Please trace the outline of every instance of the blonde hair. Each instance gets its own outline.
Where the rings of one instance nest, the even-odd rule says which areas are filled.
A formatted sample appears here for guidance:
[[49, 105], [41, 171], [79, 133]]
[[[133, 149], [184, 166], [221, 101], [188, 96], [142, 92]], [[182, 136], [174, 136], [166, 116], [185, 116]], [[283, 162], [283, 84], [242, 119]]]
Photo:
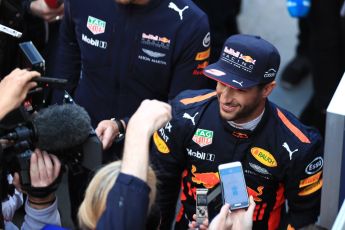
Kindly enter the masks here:
[[[85, 194], [85, 197], [79, 209], [78, 214], [79, 227], [82, 229], [95, 229], [98, 221], [104, 211], [106, 207], [106, 202], [108, 194], [111, 189], [114, 185], [117, 178], [120, 172], [121, 166], [122, 161], [117, 161], [109, 164], [103, 167], [98, 171], [89, 184]], [[156, 193], [156, 177], [154, 171], [149, 167], [147, 178], [147, 183], [151, 190], [149, 197], [149, 210], [152, 205], [155, 199]]]

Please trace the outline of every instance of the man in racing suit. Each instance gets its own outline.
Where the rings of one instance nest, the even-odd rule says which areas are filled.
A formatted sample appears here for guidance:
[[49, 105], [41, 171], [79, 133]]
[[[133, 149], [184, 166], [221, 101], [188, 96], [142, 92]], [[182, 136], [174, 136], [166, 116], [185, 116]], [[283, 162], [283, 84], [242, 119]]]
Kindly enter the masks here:
[[[90, 116], [94, 128], [100, 121], [105, 120], [96, 131], [101, 140], [105, 149], [112, 145], [106, 143], [108, 130], [105, 126], [110, 127], [114, 132], [112, 140], [124, 131], [125, 124], [144, 99], [157, 99], [165, 102], [174, 97], [182, 90], [204, 88], [208, 83], [202, 75], [203, 68], [207, 65], [210, 51], [209, 28], [207, 16], [192, 1], [182, 0], [72, 0], [64, 0], [65, 12], [60, 31], [60, 44], [54, 76], [58, 78], [65, 78], [69, 80], [67, 91], [73, 95], [75, 102], [84, 107]], [[76, 197], [70, 200], [75, 214], [84, 192], [80, 184], [86, 176], [76, 177], [70, 185], [71, 195]], [[114, 155], [121, 156], [122, 144], [113, 144], [112, 149], [103, 154], [103, 161], [108, 162], [114, 160]], [[53, 95], [53, 103], [62, 103], [62, 93], [55, 91]], [[116, 123], [109, 119], [118, 118]]]
[[[205, 75], [217, 81], [216, 92], [210, 90], [184, 91], [171, 102], [173, 110], [173, 118], [167, 125], [156, 132], [153, 137], [152, 162], [160, 181], [157, 200], [162, 214], [162, 228], [166, 229], [170, 227], [175, 216], [175, 209], [177, 197], [181, 189], [180, 200], [182, 204], [176, 218], [175, 229], [186, 229], [195, 211], [195, 196], [196, 188], [212, 189], [219, 184], [218, 164], [240, 161], [243, 166], [248, 193], [253, 196], [256, 206], [253, 218], [253, 229], [299, 228], [314, 223], [318, 217], [322, 184], [323, 144], [319, 132], [300, 123], [295, 116], [266, 99], [275, 86], [274, 79], [280, 65], [280, 55], [274, 46], [259, 37], [244, 35], [234, 35], [226, 41], [219, 61], [205, 68]], [[285, 214], [285, 201], [288, 201], [288, 210]]]
[[[196, 6], [192, 1], [180, 0], [104, 0], [98, 1], [88, 0], [64, 0], [65, 14], [61, 25], [58, 61], [54, 75], [59, 78], [67, 78], [69, 82], [67, 89], [74, 96], [74, 100], [89, 112], [94, 128], [100, 121], [114, 117], [124, 119], [130, 117], [144, 99], [157, 99], [165, 102], [174, 97], [183, 90], [204, 88], [209, 83], [202, 75], [203, 68], [207, 65], [210, 51], [209, 27], [207, 15]], [[62, 103], [62, 93], [55, 92], [53, 96], [53, 102]]]

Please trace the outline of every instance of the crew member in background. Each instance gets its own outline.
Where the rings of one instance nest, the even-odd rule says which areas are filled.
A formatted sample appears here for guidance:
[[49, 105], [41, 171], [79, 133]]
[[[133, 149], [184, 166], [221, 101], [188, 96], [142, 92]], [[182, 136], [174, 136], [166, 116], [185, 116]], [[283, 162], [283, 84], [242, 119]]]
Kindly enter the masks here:
[[[208, 90], [184, 91], [171, 102], [173, 119], [163, 128], [159, 129], [153, 136], [154, 143], [151, 155], [151, 159], [159, 181], [157, 199], [162, 215], [162, 229], [169, 229], [174, 221], [177, 198], [181, 189], [180, 201], [182, 205], [176, 218], [175, 229], [186, 229], [195, 211], [195, 196], [196, 188], [204, 188], [211, 189], [219, 184], [218, 164], [240, 161], [243, 166], [248, 192], [254, 199], [256, 203], [253, 219], [253, 229], [276, 229], [280, 226], [285, 229], [289, 226], [297, 229], [313, 223], [318, 219], [322, 183], [323, 145], [320, 134], [315, 130], [300, 123], [294, 115], [269, 101], [268, 97], [276, 85], [274, 80], [280, 64], [280, 56], [278, 50], [271, 44], [258, 36], [244, 35], [233, 35], [225, 42], [219, 61], [206, 67], [204, 71], [206, 76], [217, 81], [216, 91]], [[287, 214], [284, 206], [287, 199], [288, 205]]]
[[317, 128], [323, 136], [325, 135], [326, 119], [326, 110], [341, 79], [344, 73], [345, 67], [345, 41], [344, 37], [345, 33], [345, 11], [340, 12], [345, 1], [341, 0], [328, 1], [326, 0], [311, 1], [311, 7], [308, 19], [310, 30], [310, 50], [312, 77], [313, 89], [313, 94], [310, 100], [303, 110], [300, 116], [300, 120], [306, 124]]
[[[195, 89], [207, 87], [208, 81], [202, 77], [202, 70], [208, 63], [210, 48], [209, 28], [207, 16], [196, 6], [191, 1], [181, 0], [136, 0], [132, 1], [124, 0], [102, 0], [96, 4], [92, 1], [67, 1], [65, 3], [65, 13], [60, 34], [61, 38], [61, 44], [55, 76], [69, 79], [68, 91], [74, 96], [75, 101], [89, 112], [94, 128], [101, 120], [109, 119], [98, 126], [98, 134], [102, 140], [105, 129], [109, 123], [118, 131], [118, 124], [108, 120], [114, 117], [123, 122], [123, 127], [143, 99], [157, 99], [165, 102], [171, 99], [184, 89]], [[57, 91], [53, 98], [53, 102], [60, 102], [61, 96]], [[104, 148], [109, 147], [110, 143], [104, 143]]]
[[[70, 81], [67, 89], [74, 98], [75, 102], [85, 108], [90, 115], [94, 128], [101, 121], [96, 131], [103, 143], [104, 148], [108, 148], [119, 133], [124, 132], [127, 120], [138, 107], [143, 99], [157, 99], [165, 102], [171, 99], [184, 89], [207, 87], [207, 80], [198, 73], [207, 65], [210, 51], [209, 27], [207, 16], [196, 6], [191, 1], [183, 0], [102, 0], [97, 2], [89, 0], [64, 1], [65, 12], [60, 31], [60, 44], [56, 69], [54, 76], [60, 78], [66, 78]], [[71, 198], [73, 210], [72, 214], [75, 221], [75, 215], [84, 193], [81, 183], [87, 177], [81, 176], [70, 183], [71, 194], [75, 194]], [[62, 103], [62, 93], [55, 91], [53, 95], [53, 102]], [[114, 154], [104, 153], [103, 161], [108, 162], [115, 159]], [[116, 152], [119, 156], [123, 145], [115, 145], [111, 152]], [[108, 137], [109, 129], [115, 134]], [[116, 117], [116, 122], [109, 120]]]

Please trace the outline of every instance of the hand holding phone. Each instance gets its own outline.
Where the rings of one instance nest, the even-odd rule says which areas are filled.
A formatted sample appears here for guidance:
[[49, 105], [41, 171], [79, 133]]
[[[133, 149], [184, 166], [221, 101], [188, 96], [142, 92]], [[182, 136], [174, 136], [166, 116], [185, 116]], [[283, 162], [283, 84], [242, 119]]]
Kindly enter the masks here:
[[219, 165], [218, 168], [220, 176], [222, 189], [223, 200], [223, 204], [228, 203], [230, 206], [230, 210], [234, 210], [243, 208], [247, 208], [249, 205], [249, 199], [243, 171], [241, 162], [236, 162], [228, 163]]

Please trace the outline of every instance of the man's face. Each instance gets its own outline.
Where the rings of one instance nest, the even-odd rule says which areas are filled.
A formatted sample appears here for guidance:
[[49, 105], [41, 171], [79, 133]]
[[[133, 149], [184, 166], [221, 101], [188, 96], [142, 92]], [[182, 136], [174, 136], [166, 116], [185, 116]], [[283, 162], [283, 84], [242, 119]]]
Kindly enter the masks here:
[[259, 116], [262, 112], [265, 104], [266, 97], [263, 96], [263, 89], [256, 86], [245, 90], [235, 89], [218, 82], [216, 90], [219, 102], [220, 110], [220, 114], [222, 118], [228, 121], [233, 121], [237, 123], [243, 123], [248, 122], [254, 119]]

